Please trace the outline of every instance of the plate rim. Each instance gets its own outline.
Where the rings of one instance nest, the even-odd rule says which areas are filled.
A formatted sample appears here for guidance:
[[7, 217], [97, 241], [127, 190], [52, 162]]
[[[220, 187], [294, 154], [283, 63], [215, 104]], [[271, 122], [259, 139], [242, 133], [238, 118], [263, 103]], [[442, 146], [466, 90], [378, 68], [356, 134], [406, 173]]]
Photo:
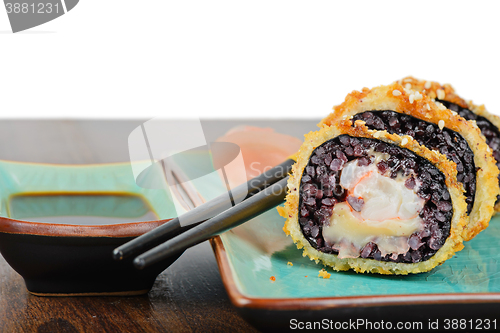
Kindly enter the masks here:
[[382, 295], [360, 296], [332, 297], [281, 298], [262, 298], [246, 296], [237, 287], [229, 261], [228, 255], [220, 235], [209, 240], [211, 245], [221, 274], [221, 278], [230, 300], [233, 305], [240, 308], [274, 310], [299, 310], [303, 309], [316, 310], [323, 310], [337, 308], [362, 307], [396, 306], [430, 304], [465, 304], [488, 303], [500, 303], [500, 292], [496, 293], [459, 293], [437, 294], [417, 294]]

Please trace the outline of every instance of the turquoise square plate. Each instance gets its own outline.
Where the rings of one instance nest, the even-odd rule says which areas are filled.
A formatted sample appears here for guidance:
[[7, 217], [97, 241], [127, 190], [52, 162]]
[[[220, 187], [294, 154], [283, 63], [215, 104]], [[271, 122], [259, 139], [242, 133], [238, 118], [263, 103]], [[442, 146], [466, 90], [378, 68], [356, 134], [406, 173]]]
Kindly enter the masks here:
[[[447, 319], [489, 319], [500, 329], [500, 286], [500, 216], [494, 217], [487, 229], [465, 244], [465, 248], [443, 264], [429, 272], [404, 276], [387, 276], [375, 274], [358, 274], [354, 272], [336, 272], [327, 267], [330, 278], [325, 280], [317, 275], [323, 267], [303, 256], [283, 230], [284, 219], [273, 209], [250, 221], [213, 239], [212, 244], [219, 266], [222, 279], [231, 300], [243, 316], [260, 329], [291, 328], [295, 320], [310, 321], [327, 319], [343, 322], [347, 320], [396, 320], [401, 319], [418, 321], [429, 326], [431, 320], [440, 320], [440, 326]], [[222, 191], [219, 177], [215, 172], [212, 179], [194, 180], [193, 184], [204, 199], [211, 199]], [[189, 167], [184, 164], [184, 170], [189, 174]]]

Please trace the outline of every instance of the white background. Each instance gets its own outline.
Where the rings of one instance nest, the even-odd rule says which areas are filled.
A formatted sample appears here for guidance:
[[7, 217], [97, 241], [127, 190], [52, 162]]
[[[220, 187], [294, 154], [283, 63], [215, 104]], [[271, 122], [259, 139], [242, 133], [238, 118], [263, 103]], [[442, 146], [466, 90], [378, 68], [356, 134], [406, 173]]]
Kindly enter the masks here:
[[80, 0], [79, 4], [67, 14], [53, 21], [22, 33], [12, 35], [6, 12], [0, 8], [0, 118], [36, 117], [139, 118], [159, 116], [175, 118], [306, 117], [322, 118], [352, 90], [389, 83], [406, 75], [452, 84], [463, 97], [485, 105], [491, 112], [500, 113], [499, 78], [500, 71], [498, 46], [500, 38], [499, 1], [283, 1], [273, 0], [257, 1], [178, 1]]

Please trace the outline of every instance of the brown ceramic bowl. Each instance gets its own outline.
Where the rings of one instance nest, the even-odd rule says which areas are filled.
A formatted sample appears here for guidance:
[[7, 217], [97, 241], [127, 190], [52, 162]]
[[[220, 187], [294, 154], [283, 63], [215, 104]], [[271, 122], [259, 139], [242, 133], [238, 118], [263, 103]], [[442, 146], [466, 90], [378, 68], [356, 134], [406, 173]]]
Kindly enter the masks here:
[[23, 277], [30, 292], [37, 295], [135, 295], [149, 292], [158, 274], [178, 258], [172, 258], [143, 270], [134, 269], [131, 258], [120, 261], [113, 260], [112, 253], [114, 248], [170, 220], [177, 213], [168, 191], [157, 189], [145, 189], [136, 185], [129, 163], [117, 164], [74, 166], [31, 164], [0, 161], [0, 252], [13, 269]]

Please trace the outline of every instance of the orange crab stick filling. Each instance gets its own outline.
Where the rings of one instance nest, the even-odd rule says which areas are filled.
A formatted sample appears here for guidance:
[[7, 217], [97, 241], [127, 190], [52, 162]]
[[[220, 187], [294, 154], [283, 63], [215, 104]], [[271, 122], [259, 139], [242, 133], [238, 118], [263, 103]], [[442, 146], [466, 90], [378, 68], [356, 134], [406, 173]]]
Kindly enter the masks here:
[[394, 179], [380, 173], [377, 167], [378, 162], [389, 157], [387, 154], [371, 152], [375, 159], [369, 166], [358, 166], [356, 159], [346, 164], [341, 172], [340, 185], [348, 191], [347, 201], [335, 204], [329, 225], [323, 226], [323, 236], [326, 241], [333, 244], [333, 248], [339, 251], [338, 258], [358, 258], [364, 246], [370, 242], [377, 244], [382, 256], [389, 254], [397, 255], [406, 253], [409, 249], [408, 240], [412, 233], [423, 230], [424, 222], [419, 216], [419, 212], [423, 209], [425, 201], [417, 195], [418, 183], [412, 191], [405, 187], [405, 181], [411, 176], [405, 177], [399, 175]]

